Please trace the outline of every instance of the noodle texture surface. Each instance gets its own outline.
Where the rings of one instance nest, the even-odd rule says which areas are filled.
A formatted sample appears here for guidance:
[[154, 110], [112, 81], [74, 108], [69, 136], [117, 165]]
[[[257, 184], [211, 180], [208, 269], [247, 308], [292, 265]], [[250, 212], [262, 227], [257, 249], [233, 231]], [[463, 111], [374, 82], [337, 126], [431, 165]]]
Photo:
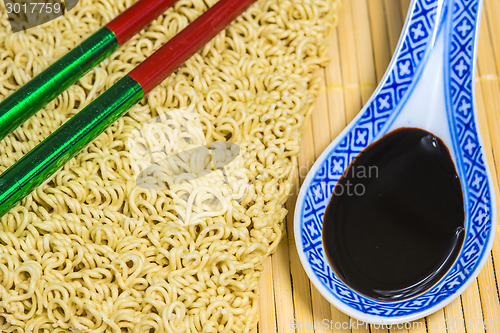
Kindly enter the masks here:
[[[284, 232], [285, 203], [292, 188], [302, 128], [319, 90], [319, 80], [313, 73], [327, 63], [326, 36], [336, 20], [337, 0], [258, 0], [247, 11], [47, 181], [0, 219], [0, 332], [248, 332], [258, 322], [258, 285], [263, 260], [275, 250]], [[4, 171], [45, 138], [216, 2], [212, 0], [179, 0], [174, 6], [11, 134], [0, 142], [0, 172]], [[133, 4], [133, 0], [82, 0], [69, 13], [43, 25], [12, 34], [4, 9], [0, 12], [0, 101], [5, 98], [106, 23]]]

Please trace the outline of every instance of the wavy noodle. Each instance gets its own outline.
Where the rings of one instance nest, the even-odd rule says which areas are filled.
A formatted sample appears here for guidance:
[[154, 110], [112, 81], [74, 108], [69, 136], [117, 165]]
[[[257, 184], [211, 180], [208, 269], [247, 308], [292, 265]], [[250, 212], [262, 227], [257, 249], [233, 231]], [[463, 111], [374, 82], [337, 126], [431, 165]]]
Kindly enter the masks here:
[[[326, 63], [325, 37], [334, 23], [338, 0], [259, 0], [239, 18], [46, 182], [0, 219], [0, 332], [248, 332], [258, 321], [258, 283], [264, 259], [274, 251], [282, 236], [286, 210], [283, 206], [291, 189], [302, 126], [318, 91], [318, 81], [312, 73]], [[196, 18], [217, 0], [179, 0], [171, 9], [7, 137], [0, 142], [0, 171], [4, 171], [57, 128]], [[1, 11], [0, 32], [0, 100], [6, 97], [92, 33], [132, 4], [134, 0], [82, 0], [69, 14], [43, 25], [17, 34], [10, 33], [5, 12]]]

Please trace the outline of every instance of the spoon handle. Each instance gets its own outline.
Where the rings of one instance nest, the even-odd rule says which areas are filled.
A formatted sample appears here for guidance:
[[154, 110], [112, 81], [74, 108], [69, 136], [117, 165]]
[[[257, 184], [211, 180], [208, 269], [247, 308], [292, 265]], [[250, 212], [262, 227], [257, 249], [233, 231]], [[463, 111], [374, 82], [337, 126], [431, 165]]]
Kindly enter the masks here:
[[430, 52], [435, 44], [443, 13], [444, 1], [415, 0], [411, 3], [405, 24], [391, 62], [383, 78], [370, 99], [352, 122], [354, 129], [349, 126], [344, 130], [355, 133], [349, 144], [353, 155], [351, 159], [376, 138], [397, 107], [404, 99], [406, 94], [415, 83]]
[[[480, 230], [476, 233], [468, 232], [464, 241], [463, 252], [467, 254], [468, 261], [463, 263], [463, 271], [468, 273], [474, 271], [475, 267], [482, 267], [487, 256], [481, 257], [481, 252], [476, 244], [492, 244], [494, 221], [496, 215], [495, 196], [491, 175], [484, 154], [475, 103], [475, 77], [477, 50], [482, 6], [483, 0], [455, 0], [451, 3], [452, 9], [447, 28], [447, 51], [445, 55], [445, 76], [447, 91], [447, 113], [453, 140], [454, 149], [459, 152], [460, 158], [456, 162], [463, 188], [465, 209], [470, 217], [469, 222], [474, 230]], [[452, 282], [460, 281], [457, 276]], [[491, 246], [483, 249], [491, 249]]]
[[449, 1], [451, 6], [453, 6], [448, 27], [449, 31], [447, 44], [448, 50], [446, 54], [447, 58], [445, 61], [446, 67], [449, 90], [449, 99], [454, 115], [469, 118], [468, 114], [473, 113], [475, 96], [474, 83], [476, 65], [477, 47], [482, 4], [482, 0], [473, 0], [467, 1], [461, 0]]

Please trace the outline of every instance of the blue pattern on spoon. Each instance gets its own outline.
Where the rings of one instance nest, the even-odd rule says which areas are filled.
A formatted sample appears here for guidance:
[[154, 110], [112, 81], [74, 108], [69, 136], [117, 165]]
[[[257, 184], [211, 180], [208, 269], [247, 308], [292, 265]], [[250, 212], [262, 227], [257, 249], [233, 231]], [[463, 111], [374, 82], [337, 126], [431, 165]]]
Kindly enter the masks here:
[[[433, 312], [449, 303], [463, 291], [479, 273], [492, 247], [496, 212], [491, 177], [484, 159], [474, 105], [474, 68], [480, 13], [482, 2], [478, 0], [413, 0], [403, 33], [391, 63], [381, 83], [367, 104], [356, 118], [329, 146], [314, 165], [301, 188], [295, 212], [295, 235], [298, 252], [305, 270], [322, 295], [343, 311], [356, 318], [372, 323], [395, 323], [417, 319]], [[435, 134], [445, 137], [461, 180], [465, 206], [465, 223], [466, 235], [462, 249], [454, 265], [440, 281], [427, 291], [412, 298], [400, 301], [380, 301], [362, 295], [345, 285], [335, 274], [326, 257], [322, 242], [322, 230], [323, 216], [337, 182], [351, 161], [368, 145], [393, 129], [405, 125], [427, 129], [442, 126], [435, 123], [428, 126], [418, 126], [429, 122], [411, 119], [408, 112], [415, 113], [410, 106], [415, 104], [415, 95], [422, 96], [422, 90], [433, 71], [432, 63], [437, 57], [441, 57], [442, 79], [436, 81], [443, 86], [442, 103], [445, 126]]]

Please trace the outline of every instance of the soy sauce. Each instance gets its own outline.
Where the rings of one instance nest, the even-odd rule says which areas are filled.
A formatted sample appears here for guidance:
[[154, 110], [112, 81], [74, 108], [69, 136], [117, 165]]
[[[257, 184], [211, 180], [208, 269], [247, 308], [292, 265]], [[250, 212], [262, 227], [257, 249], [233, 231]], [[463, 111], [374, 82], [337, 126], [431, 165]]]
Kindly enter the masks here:
[[338, 182], [324, 216], [323, 243], [328, 257], [335, 272], [348, 286], [369, 297], [382, 300], [400, 300], [414, 296], [428, 289], [446, 273], [457, 257], [464, 239], [464, 204], [460, 181], [448, 149], [441, 139], [426, 131], [414, 128], [401, 128], [388, 134], [368, 147], [357, 156]]

